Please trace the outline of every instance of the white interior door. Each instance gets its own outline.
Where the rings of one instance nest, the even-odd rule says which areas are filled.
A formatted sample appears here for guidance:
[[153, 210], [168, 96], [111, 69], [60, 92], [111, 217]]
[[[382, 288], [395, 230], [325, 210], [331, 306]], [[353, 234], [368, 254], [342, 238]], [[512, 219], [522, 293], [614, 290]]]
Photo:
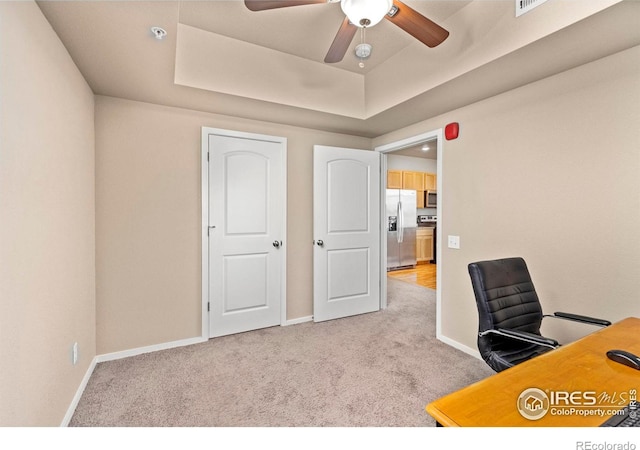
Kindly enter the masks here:
[[321, 146], [314, 146], [314, 322], [322, 321], [380, 310], [380, 196], [380, 156], [378, 152]]
[[277, 325], [281, 324], [281, 315], [284, 286], [284, 247], [285, 213], [286, 139], [209, 129], [208, 136], [209, 159], [208, 164], [208, 246], [209, 336], [214, 337]]

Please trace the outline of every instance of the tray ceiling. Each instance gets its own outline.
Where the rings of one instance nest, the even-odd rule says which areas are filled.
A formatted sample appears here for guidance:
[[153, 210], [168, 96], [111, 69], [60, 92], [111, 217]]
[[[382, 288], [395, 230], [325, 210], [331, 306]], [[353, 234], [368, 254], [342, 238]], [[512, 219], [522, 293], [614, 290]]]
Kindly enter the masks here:
[[[322, 61], [344, 16], [338, 4], [315, 4], [251, 13], [240, 0], [219, 1], [43, 1], [38, 4], [96, 94], [227, 115], [371, 137], [394, 130], [635, 45], [640, 43], [637, 24], [640, 2], [614, 0], [550, 1], [516, 19], [514, 1], [498, 0], [452, 1], [408, 0], [404, 2], [450, 31], [450, 37], [434, 50], [427, 47], [385, 20], [366, 31], [366, 41], [373, 46], [373, 53], [363, 69], [358, 67], [358, 59], [349, 51], [341, 63], [325, 65]], [[169, 34], [164, 41], [155, 40], [150, 31], [151, 26], [162, 26]], [[351, 47], [360, 41], [357, 34]]]

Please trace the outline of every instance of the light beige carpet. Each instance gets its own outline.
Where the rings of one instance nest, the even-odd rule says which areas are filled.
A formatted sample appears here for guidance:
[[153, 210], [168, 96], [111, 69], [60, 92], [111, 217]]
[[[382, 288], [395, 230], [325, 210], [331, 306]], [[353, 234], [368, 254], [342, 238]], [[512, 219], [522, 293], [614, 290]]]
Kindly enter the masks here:
[[486, 364], [435, 339], [435, 291], [389, 278], [389, 308], [383, 311], [321, 323], [310, 323], [260, 330], [213, 339], [205, 343], [97, 364], [69, 426], [170, 427], [174, 426], [233, 427], [298, 426], [313, 427], [411, 427], [436, 425], [424, 409], [430, 401], [494, 373]]

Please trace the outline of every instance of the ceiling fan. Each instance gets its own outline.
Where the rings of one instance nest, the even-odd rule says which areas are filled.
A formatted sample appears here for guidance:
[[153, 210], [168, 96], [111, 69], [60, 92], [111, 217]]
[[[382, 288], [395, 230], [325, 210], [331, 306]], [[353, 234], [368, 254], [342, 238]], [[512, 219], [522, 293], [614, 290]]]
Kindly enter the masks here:
[[250, 11], [259, 11], [304, 5], [323, 3], [341, 3], [342, 9], [346, 16], [342, 23], [324, 60], [325, 63], [336, 63], [342, 60], [356, 33], [359, 28], [367, 28], [373, 26], [385, 18], [399, 27], [429, 47], [435, 47], [444, 41], [448, 36], [449, 32], [402, 2], [398, 0], [244, 0], [245, 4]]

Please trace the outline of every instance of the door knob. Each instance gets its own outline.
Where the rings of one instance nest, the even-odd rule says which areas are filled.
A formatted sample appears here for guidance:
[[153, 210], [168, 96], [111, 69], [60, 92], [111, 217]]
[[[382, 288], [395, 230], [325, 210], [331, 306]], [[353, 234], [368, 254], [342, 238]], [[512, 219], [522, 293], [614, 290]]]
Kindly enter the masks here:
[[280, 242], [276, 240], [277, 241], [274, 241], [272, 245], [276, 248], [279, 248], [281, 244], [280, 243]]
[[322, 247], [324, 244], [323, 240], [318, 240], [317, 243], [318, 246]]

